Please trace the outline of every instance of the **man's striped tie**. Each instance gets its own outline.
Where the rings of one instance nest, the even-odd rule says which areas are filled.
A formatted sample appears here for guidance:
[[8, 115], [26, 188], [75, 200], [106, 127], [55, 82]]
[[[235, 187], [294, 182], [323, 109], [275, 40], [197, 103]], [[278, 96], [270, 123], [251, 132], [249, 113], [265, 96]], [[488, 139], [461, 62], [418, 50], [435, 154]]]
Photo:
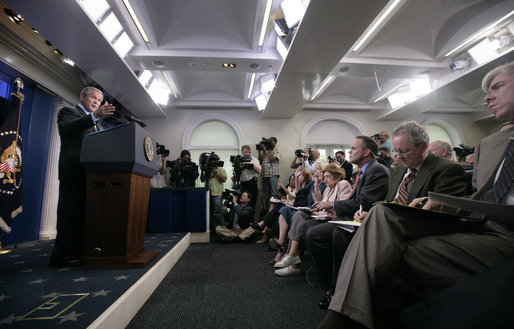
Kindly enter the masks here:
[[408, 199], [408, 194], [407, 185], [414, 180], [416, 173], [417, 169], [412, 169], [410, 173], [404, 178], [400, 186], [398, 191], [398, 195], [394, 200], [393, 202], [401, 204], [406, 204]]

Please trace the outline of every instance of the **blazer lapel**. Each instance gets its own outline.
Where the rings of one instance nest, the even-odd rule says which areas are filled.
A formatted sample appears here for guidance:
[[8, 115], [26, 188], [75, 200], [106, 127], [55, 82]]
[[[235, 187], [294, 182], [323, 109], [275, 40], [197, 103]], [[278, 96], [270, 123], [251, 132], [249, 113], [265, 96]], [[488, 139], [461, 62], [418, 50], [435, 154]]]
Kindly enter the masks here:
[[429, 153], [427, 157], [420, 168], [418, 173], [415, 178], [409, 190], [408, 201], [412, 200], [418, 196], [420, 192], [435, 166], [435, 162], [436, 156], [430, 153]]
[[389, 188], [386, 198], [386, 201], [393, 201], [394, 197], [395, 197], [399, 187], [407, 170], [407, 168], [402, 165], [399, 165], [398, 169], [392, 171], [392, 173], [390, 177], [390, 181]]

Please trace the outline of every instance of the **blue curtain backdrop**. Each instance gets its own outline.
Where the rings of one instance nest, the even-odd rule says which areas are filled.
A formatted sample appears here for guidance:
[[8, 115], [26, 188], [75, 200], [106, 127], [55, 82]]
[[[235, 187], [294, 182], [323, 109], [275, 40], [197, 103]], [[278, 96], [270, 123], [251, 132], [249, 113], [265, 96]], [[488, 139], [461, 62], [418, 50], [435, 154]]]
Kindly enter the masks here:
[[0, 78], [7, 84], [10, 91], [14, 90], [13, 82], [16, 77], [22, 78], [24, 85], [22, 92], [25, 97], [21, 110], [21, 126], [23, 134], [23, 141], [22, 145], [23, 155], [22, 169], [23, 177], [22, 192], [23, 212], [14, 219], [11, 233], [2, 232], [2, 245], [6, 246], [27, 241], [38, 240], [39, 234], [47, 166], [47, 162], [54, 96], [49, 94], [28, 78], [2, 62], [0, 62]]

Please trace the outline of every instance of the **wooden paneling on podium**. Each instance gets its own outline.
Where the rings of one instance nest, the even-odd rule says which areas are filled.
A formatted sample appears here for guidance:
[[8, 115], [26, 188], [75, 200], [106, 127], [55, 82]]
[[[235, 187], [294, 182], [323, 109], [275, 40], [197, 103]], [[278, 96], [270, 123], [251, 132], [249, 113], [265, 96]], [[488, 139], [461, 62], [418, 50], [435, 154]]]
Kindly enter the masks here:
[[157, 158], [155, 141], [148, 132], [135, 123], [129, 123], [106, 130], [90, 134], [84, 137], [80, 160], [87, 173], [86, 195], [84, 269], [103, 269], [145, 267], [158, 255], [158, 251], [144, 251], [144, 242], [150, 192], [150, 184], [151, 178], [157, 170]]

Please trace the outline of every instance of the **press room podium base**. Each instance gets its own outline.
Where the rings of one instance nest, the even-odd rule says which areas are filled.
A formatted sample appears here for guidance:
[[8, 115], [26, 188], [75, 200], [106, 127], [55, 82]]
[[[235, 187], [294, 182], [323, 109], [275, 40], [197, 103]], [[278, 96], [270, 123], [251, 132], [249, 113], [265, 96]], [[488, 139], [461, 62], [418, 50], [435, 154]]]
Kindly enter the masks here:
[[150, 191], [150, 182], [151, 178], [132, 173], [119, 173], [101, 174], [88, 173], [87, 177], [86, 194], [87, 203], [85, 223], [85, 246], [84, 269], [97, 269], [142, 268], [146, 266], [158, 255], [158, 251], [144, 251], [144, 243]]

